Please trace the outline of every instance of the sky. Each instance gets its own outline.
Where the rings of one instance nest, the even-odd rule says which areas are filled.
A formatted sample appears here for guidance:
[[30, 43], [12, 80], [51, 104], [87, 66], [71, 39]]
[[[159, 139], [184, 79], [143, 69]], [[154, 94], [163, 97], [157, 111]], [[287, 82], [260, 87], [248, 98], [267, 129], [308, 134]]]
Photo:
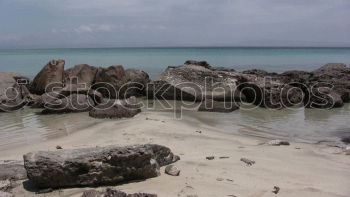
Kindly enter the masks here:
[[350, 0], [0, 0], [0, 48], [65, 48], [88, 47], [152, 47], [191, 46], [350, 46]]

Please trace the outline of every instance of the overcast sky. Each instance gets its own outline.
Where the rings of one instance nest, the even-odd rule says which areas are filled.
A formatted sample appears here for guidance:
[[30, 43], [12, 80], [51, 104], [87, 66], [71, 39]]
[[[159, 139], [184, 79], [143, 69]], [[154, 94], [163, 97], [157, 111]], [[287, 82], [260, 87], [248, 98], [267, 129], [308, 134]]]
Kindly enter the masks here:
[[20, 0], [19, 0], [0, 0], [0, 48], [30, 48], [75, 47], [123, 47], [146, 46], [318, 46], [323, 45], [350, 46], [350, 0]]

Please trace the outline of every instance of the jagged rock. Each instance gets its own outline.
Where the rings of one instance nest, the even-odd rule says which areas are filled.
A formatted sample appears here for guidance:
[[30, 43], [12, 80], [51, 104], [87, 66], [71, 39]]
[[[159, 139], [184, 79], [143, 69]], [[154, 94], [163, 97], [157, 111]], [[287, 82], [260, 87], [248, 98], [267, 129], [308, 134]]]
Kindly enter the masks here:
[[187, 60], [185, 63], [185, 65], [195, 65], [204, 67], [208, 69], [212, 68], [211, 67], [206, 61], [201, 61], [191, 60]]
[[178, 176], [180, 175], [180, 171], [177, 167], [173, 165], [170, 165], [165, 168], [165, 173], [172, 176]]
[[142, 111], [138, 108], [134, 108], [129, 106], [125, 106], [117, 104], [112, 105], [114, 106], [109, 105], [101, 104], [95, 107], [89, 112], [89, 116], [93, 117], [94, 118], [104, 119], [109, 118], [131, 118], [141, 112]]
[[58, 88], [62, 88], [63, 84], [64, 75], [64, 71], [65, 61], [61, 59], [57, 60], [53, 60], [46, 64], [43, 68], [36, 76], [30, 85], [30, 92], [32, 93], [41, 95], [42, 94], [53, 91]]
[[251, 166], [256, 163], [255, 162], [255, 161], [245, 158], [242, 158], [239, 160], [245, 163], [246, 163], [247, 166]]
[[198, 111], [202, 112], [205, 111], [210, 112], [214, 112], [229, 113], [239, 109], [239, 105], [237, 103], [233, 102], [219, 102], [212, 100], [206, 100], [204, 101], [203, 101], [198, 110]]
[[148, 98], [152, 99], [154, 98], [172, 100], [201, 101], [205, 99], [212, 99], [218, 101], [224, 101], [229, 102], [234, 100], [237, 101], [245, 100], [244, 96], [240, 92], [237, 88], [237, 82], [242, 74], [235, 72], [220, 71], [212, 70], [212, 67], [205, 62], [199, 62], [187, 61], [185, 65], [175, 66], [169, 66], [160, 76], [156, 81], [154, 81], [148, 86], [147, 93]]
[[31, 108], [45, 108], [43, 107], [47, 104], [50, 104], [59, 99], [60, 93], [61, 92], [57, 92], [53, 91], [53, 92], [44, 93], [44, 94], [35, 97], [31, 106]]
[[314, 74], [309, 72], [304, 71], [292, 70], [293, 71], [288, 71], [284, 72], [278, 76], [283, 83], [289, 84], [293, 84], [297, 86], [297, 83], [299, 83], [299, 85], [298, 87], [302, 84], [306, 86], [308, 86], [310, 78]]
[[302, 103], [304, 98], [303, 97], [303, 91], [299, 90], [294, 87], [284, 83], [279, 80], [275, 77], [270, 78], [255, 76], [257, 75], [244, 74], [243, 79], [240, 83], [239, 87], [242, 92], [246, 97], [247, 102], [255, 104], [255, 105], [267, 108], [278, 109], [291, 106]]
[[287, 141], [279, 140], [272, 140], [268, 142], [268, 145], [275, 146], [279, 146], [283, 145], [287, 146], [291, 144]]
[[305, 107], [310, 108], [322, 108], [327, 109], [341, 107], [343, 106], [343, 101], [340, 95], [330, 88], [326, 87], [320, 87], [316, 88], [312, 88], [311, 93], [307, 99], [306, 97], [305, 103]]
[[24, 165], [27, 171], [28, 178], [39, 188], [57, 188], [79, 186], [96, 186], [113, 184], [117, 184], [123, 182], [135, 180], [140, 180], [160, 176], [159, 167], [167, 165], [175, 162], [180, 158], [173, 154], [169, 148], [163, 146], [151, 144], [146, 145], [139, 145], [122, 147], [114, 146], [90, 148], [70, 150], [44, 151], [29, 153], [24, 156]]
[[56, 100], [50, 103], [45, 105], [45, 109], [41, 112], [44, 114], [66, 113], [77, 112], [81, 112], [90, 111], [94, 106], [94, 102], [88, 95], [78, 94], [73, 94], [69, 96], [62, 99]]

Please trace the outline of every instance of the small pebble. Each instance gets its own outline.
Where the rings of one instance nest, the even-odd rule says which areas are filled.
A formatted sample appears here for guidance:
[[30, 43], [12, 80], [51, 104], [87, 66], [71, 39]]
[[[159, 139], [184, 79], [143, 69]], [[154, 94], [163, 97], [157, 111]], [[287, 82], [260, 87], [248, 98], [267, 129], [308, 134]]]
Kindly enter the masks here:
[[280, 146], [282, 145], [287, 146], [291, 144], [287, 141], [279, 140], [271, 140], [273, 141], [269, 141], [268, 144], [268, 145], [275, 146]]
[[216, 158], [213, 156], [209, 156], [205, 158], [208, 160], [214, 160]]
[[281, 189], [277, 186], [274, 186], [273, 191], [271, 191], [275, 194], [278, 194], [280, 190]]
[[165, 173], [172, 176], [178, 176], [180, 175], [180, 171], [177, 167], [173, 165], [170, 165], [165, 168]]
[[57, 149], [63, 149], [61, 146], [57, 145], [56, 148]]
[[240, 160], [245, 163], [249, 166], [253, 166], [251, 165], [255, 164], [255, 161], [247, 159], [248, 158], [241, 158]]
[[225, 179], [221, 178], [218, 178], [215, 180], [219, 181], [223, 181]]

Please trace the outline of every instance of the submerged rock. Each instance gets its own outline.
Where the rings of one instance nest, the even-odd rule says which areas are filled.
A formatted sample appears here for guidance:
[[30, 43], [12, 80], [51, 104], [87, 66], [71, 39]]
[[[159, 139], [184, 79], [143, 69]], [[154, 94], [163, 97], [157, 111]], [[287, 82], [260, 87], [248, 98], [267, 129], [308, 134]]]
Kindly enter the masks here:
[[141, 109], [137, 108], [135, 108], [132, 106], [127, 106], [116, 104], [115, 104], [112, 106], [102, 104], [97, 106], [89, 112], [89, 116], [93, 117], [94, 118], [104, 119], [108, 118], [112, 119], [113, 118], [131, 118], [141, 112]]
[[212, 100], [205, 100], [200, 106], [198, 110], [198, 111], [203, 112], [205, 111], [210, 112], [214, 112], [229, 113], [239, 109], [239, 105], [237, 103], [233, 102], [219, 102]]
[[17, 161], [10, 161], [8, 162], [4, 162], [0, 164], [0, 180], [23, 180], [27, 178], [27, 176], [26, 171], [24, 167], [23, 162]]
[[50, 152], [43, 151], [31, 153], [24, 155], [24, 166], [27, 171], [28, 177], [38, 188], [57, 188], [79, 186], [95, 186], [116, 184], [128, 181], [145, 179], [160, 176], [159, 167], [176, 162], [180, 158], [173, 154], [169, 148], [158, 145], [149, 144], [147, 145], [140, 145], [121, 147], [114, 146], [68, 150], [61, 150]]

